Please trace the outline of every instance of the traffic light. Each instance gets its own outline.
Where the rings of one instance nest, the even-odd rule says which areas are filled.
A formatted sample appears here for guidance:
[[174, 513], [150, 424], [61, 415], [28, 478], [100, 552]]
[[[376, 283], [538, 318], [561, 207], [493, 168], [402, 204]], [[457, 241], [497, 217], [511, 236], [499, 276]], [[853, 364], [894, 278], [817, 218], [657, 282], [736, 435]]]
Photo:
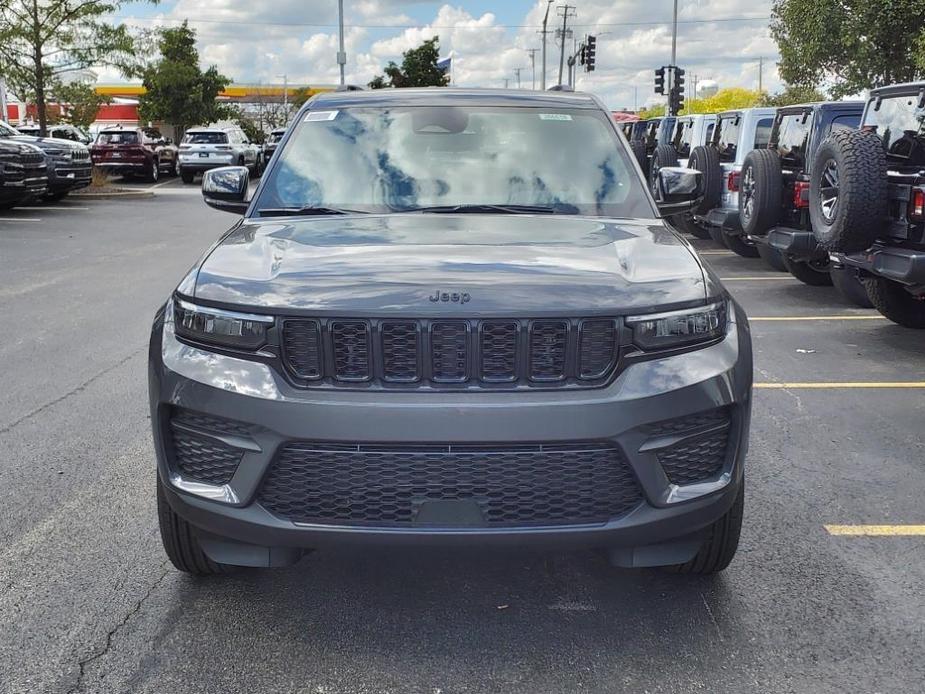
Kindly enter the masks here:
[[655, 93], [660, 94], [665, 94], [665, 67], [661, 67], [655, 70]]
[[596, 36], [590, 35], [587, 38], [587, 42], [583, 53], [584, 59], [583, 63], [586, 67], [586, 71], [590, 72], [595, 69], [596, 55]]
[[669, 98], [669, 107], [672, 114], [677, 115], [683, 107], [684, 103], [684, 89], [685, 79], [684, 81], [685, 70], [678, 67], [673, 67], [673, 77], [671, 90]]
[[683, 97], [685, 80], [684, 81], [685, 70], [681, 68], [675, 67], [674, 70], [674, 77], [672, 86], [678, 90]]

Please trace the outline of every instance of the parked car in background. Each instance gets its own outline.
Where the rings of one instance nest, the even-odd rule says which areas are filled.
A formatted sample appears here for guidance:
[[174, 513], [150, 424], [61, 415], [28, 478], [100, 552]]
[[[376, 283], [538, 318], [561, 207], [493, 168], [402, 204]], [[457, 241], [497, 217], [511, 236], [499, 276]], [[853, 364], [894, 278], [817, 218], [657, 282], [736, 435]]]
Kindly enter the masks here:
[[602, 548], [619, 567], [666, 566], [679, 573], [708, 574], [723, 570], [735, 555], [742, 519], [753, 369], [748, 319], [711, 270], [659, 217], [690, 205], [699, 194], [700, 174], [682, 169], [663, 170], [655, 200], [607, 110], [594, 96], [576, 93], [447, 89], [374, 90], [320, 94], [305, 104], [253, 196], [244, 166], [206, 171], [201, 189], [207, 205], [242, 215], [177, 286], [155, 318], [150, 341], [149, 399], [157, 462], [157, 501], [163, 547], [177, 569], [199, 575], [224, 573], [231, 565], [280, 566], [296, 562], [308, 549], [352, 543], [411, 545], [580, 546]]
[[223, 126], [221, 127], [197, 127], [186, 130], [179, 149], [179, 167], [180, 175], [184, 183], [192, 183], [195, 175], [220, 166], [236, 165], [247, 167], [255, 178], [261, 174], [263, 164], [260, 147], [250, 142], [243, 130], [236, 126]]
[[47, 158], [41, 149], [31, 144], [8, 138], [0, 138], [0, 209], [8, 209], [22, 203], [44, 196], [47, 191], [48, 166]]
[[[91, 145], [93, 140], [85, 131], [78, 127], [71, 124], [56, 124], [47, 126], [46, 130], [49, 137], [69, 140], [83, 144], [87, 146]], [[17, 130], [23, 134], [38, 137], [40, 133], [40, 128], [38, 124], [31, 123], [17, 126]]]
[[47, 188], [43, 198], [54, 200], [62, 199], [71, 192], [89, 186], [91, 179], [91, 164], [89, 149], [80, 143], [64, 139], [35, 137], [21, 134], [18, 130], [0, 120], [0, 138], [9, 139], [28, 143], [37, 147], [45, 153], [47, 166]]
[[740, 110], [728, 111], [717, 115], [717, 121], [709, 145], [693, 148], [688, 165], [703, 172], [705, 192], [702, 202], [695, 210], [696, 219], [707, 225], [713, 239], [738, 254], [747, 257], [758, 257], [758, 252], [754, 244], [742, 234], [738, 200], [741, 169], [747, 154], [754, 149], [767, 147], [776, 112], [775, 108], [751, 108]]
[[859, 125], [864, 105], [861, 101], [835, 101], [783, 107], [778, 110], [767, 148], [754, 150], [746, 155], [740, 179], [739, 210], [743, 233], [756, 247], [760, 255], [775, 269], [788, 271], [803, 282], [812, 285], [830, 285], [835, 283], [845, 297], [856, 304], [870, 307], [870, 302], [856, 270], [837, 269], [833, 274], [828, 251], [816, 242], [812, 230], [809, 209], [809, 188], [815, 154], [821, 144], [831, 133], [840, 129], [856, 130]]
[[906, 327], [925, 329], [925, 82], [889, 86], [872, 90], [863, 112], [860, 130], [836, 129], [820, 145], [815, 154], [810, 177], [809, 208], [813, 232], [818, 242], [829, 251], [832, 262], [861, 272], [871, 303], [887, 318]]
[[[660, 126], [659, 137], [664, 140], [655, 147], [649, 166], [650, 185], [653, 180], [657, 180], [657, 170], [667, 166], [676, 166], [687, 167], [692, 149], [707, 143], [711, 138], [716, 119], [715, 114], [697, 114], [672, 119], [673, 123], [670, 134], [667, 129]], [[671, 217], [668, 221], [676, 228], [699, 238], [710, 238], [709, 231], [705, 225], [694, 218], [693, 212], [685, 212]]]
[[276, 128], [268, 135], [263, 147], [263, 162], [264, 166], [269, 162], [286, 132], [286, 128]]
[[158, 182], [161, 172], [176, 176], [178, 172], [178, 148], [155, 128], [126, 128], [118, 127], [101, 130], [91, 149], [93, 164], [107, 173], [118, 174], [129, 177], [140, 176], [152, 182]]

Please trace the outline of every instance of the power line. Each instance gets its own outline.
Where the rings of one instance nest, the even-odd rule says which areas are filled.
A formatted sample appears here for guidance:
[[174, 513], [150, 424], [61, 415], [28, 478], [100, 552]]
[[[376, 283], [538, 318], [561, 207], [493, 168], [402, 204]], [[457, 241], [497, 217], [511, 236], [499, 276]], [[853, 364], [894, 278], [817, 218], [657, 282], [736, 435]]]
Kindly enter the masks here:
[[[116, 22], [159, 23], [190, 23], [247, 26], [303, 27], [308, 28], [337, 29], [339, 24], [323, 23], [281, 22], [209, 19], [190, 17], [185, 18], [125, 17], [110, 16], [109, 19]], [[418, 24], [344, 24], [344, 28], [383, 29], [426, 29], [470, 31], [475, 29], [462, 26]], [[598, 23], [577, 23], [569, 25], [574, 29], [604, 27], [665, 26], [672, 25], [670, 20], [653, 20], [647, 21]], [[747, 16], [702, 19], [678, 20], [678, 24], [689, 25], [735, 22], [770, 21], [771, 15]], [[540, 24], [495, 24], [488, 27], [479, 27], [479, 31], [485, 28], [520, 29], [542, 28]]]

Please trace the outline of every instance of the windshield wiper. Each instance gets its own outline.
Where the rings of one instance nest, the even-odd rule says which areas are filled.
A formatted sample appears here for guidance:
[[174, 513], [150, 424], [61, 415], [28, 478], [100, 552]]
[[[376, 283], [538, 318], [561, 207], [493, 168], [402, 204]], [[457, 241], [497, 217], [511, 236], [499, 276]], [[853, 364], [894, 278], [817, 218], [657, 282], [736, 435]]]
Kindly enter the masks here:
[[512, 204], [508, 205], [488, 204], [460, 204], [461, 205], [426, 206], [402, 209], [400, 208], [395, 211], [404, 212], [447, 213], [520, 214], [554, 214], [559, 213], [578, 214], [578, 207], [568, 204], [558, 204], [554, 206]]
[[258, 210], [260, 216], [297, 216], [330, 215], [365, 214], [363, 211], [350, 209], [319, 206], [305, 206], [301, 207], [265, 208]]

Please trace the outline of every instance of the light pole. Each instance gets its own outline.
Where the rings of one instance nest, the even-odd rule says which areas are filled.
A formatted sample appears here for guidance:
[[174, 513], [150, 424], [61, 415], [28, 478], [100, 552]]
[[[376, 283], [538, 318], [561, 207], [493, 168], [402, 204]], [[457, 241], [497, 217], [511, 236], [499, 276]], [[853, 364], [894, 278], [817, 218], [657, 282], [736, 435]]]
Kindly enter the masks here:
[[548, 0], [546, 10], [543, 21], [541, 35], [542, 33], [542, 59], [541, 82], [541, 89], [545, 91], [546, 87], [547, 44], [547, 36], [548, 32], [547, 27], [549, 12], [553, 0]]
[[346, 54], [344, 44], [344, 27], [343, 4], [343, 0], [338, 0], [338, 12], [339, 34], [339, 50], [337, 54], [337, 63], [339, 64], [340, 80], [340, 85], [345, 86], [345, 74]]
[[521, 71], [525, 68], [514, 68], [513, 70], [515, 74], [516, 79], [517, 89], [521, 89]]
[[282, 77], [283, 81], [284, 93], [284, 110], [288, 115], [288, 78], [286, 73], [282, 75], [278, 75], [278, 77]]

